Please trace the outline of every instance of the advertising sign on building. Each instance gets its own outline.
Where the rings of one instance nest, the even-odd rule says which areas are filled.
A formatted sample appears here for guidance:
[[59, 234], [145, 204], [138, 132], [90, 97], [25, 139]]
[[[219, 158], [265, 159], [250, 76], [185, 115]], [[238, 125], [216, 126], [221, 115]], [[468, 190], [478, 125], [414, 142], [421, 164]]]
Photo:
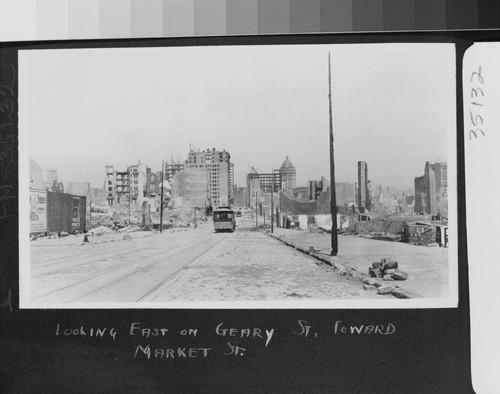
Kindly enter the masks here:
[[80, 198], [78, 197], [73, 196], [72, 220], [72, 228], [76, 230], [80, 228], [81, 223], [80, 218], [80, 211], [79, 207], [80, 203]]
[[40, 191], [30, 190], [29, 200], [30, 202], [30, 233], [43, 232], [47, 232], [47, 197], [45, 191]]

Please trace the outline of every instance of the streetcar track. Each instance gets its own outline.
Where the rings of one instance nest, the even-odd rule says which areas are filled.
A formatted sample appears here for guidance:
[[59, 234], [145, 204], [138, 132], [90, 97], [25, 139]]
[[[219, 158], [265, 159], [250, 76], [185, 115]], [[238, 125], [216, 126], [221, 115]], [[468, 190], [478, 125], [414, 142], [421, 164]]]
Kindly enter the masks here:
[[[84, 283], [109, 274], [115, 273], [120, 270], [124, 269], [138, 263], [135, 261], [113, 271], [109, 271], [83, 280], [63, 287], [38, 296], [32, 299], [36, 300], [64, 290]], [[155, 265], [162, 263], [164, 261], [157, 261], [153, 263], [144, 266], [137, 270], [125, 276], [113, 281], [108, 283], [105, 285], [91, 291], [68, 302], [73, 302], [87, 295], [106, 287], [123, 280], [126, 278], [136, 274], [149, 268]], [[193, 247], [191, 244], [176, 252], [168, 257], [171, 258], [183, 253]], [[147, 260], [155, 260], [161, 255], [165, 254], [165, 252], [162, 252], [151, 257]], [[206, 241], [202, 241], [202, 244], [207, 243], [212, 241], [212, 239], [207, 239]]]
[[[175, 279], [170, 283], [174, 283], [179, 278], [182, 273], [192, 262], [196, 260], [201, 256], [214, 248], [222, 242], [228, 238], [222, 238], [221, 240], [217, 241], [214, 245], [209, 248], [198, 254], [177, 270], [152, 288], [145, 294], [139, 298], [134, 301], [139, 302], [150, 294], [157, 290], [159, 288], [172, 279]], [[155, 297], [151, 300], [153, 300], [157, 297]]]
[[[60, 258], [55, 261], [44, 262], [36, 264], [37, 263], [33, 264], [33, 267], [40, 268], [62, 263], [72, 263], [70, 262], [81, 260], [82, 256], [73, 256], [75, 257], [64, 258]], [[100, 260], [104, 256], [108, 255], [112, 256], [116, 254], [116, 245], [111, 245], [105, 250], [93, 255], [92, 258], [99, 257]], [[119, 250], [121, 251], [126, 250], [126, 251], [133, 250], [137, 249], [137, 245], [132, 245], [124, 249]], [[157, 242], [147, 242], [149, 243], [140, 249], [146, 248], [151, 245], [153, 245]], [[134, 238], [133, 241], [137, 240], [142, 241], [142, 238]]]
[[[36, 278], [57, 273], [68, 270], [92, 264], [98, 262], [107, 260], [108, 258], [112, 258], [122, 256], [129, 252], [137, 252], [141, 251], [145, 249], [150, 249], [152, 245], [156, 245], [156, 241], [155, 243], [149, 243], [141, 247], [138, 245], [131, 246], [126, 249], [120, 249], [117, 255], [116, 247], [113, 253], [107, 251], [104, 253], [92, 256], [91, 259], [79, 264], [68, 266], [51, 271], [41, 273], [31, 276], [31, 278]], [[35, 268], [40, 268], [47, 267], [51, 265], [62, 264], [67, 263], [66, 259], [61, 259], [56, 262], [42, 266], [38, 266]], [[72, 259], [78, 261], [82, 257], [76, 257]], [[163, 253], [164, 251], [155, 256]]]
[[[105, 258], [97, 258], [99, 259], [94, 259], [90, 261], [87, 261], [81, 264], [74, 265], [47, 272], [39, 273], [41, 274], [32, 275], [31, 278], [38, 278], [51, 275], [65, 271], [67, 271], [89, 265], [99, 262], [112, 261]], [[124, 256], [130, 250], [128, 250], [123, 253], [117, 254], [116, 253], [109, 258], [118, 258]], [[148, 257], [148, 260], [159, 256], [165, 253], [163, 252], [158, 253]], [[139, 252], [145, 249], [149, 249], [147, 247], [139, 249], [136, 248], [132, 250]], [[177, 246], [173, 249], [178, 248]]]

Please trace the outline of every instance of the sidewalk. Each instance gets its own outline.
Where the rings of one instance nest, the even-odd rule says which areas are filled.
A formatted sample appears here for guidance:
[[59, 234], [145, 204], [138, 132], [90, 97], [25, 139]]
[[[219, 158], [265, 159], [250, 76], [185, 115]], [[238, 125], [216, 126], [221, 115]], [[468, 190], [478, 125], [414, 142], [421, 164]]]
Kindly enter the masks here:
[[269, 235], [301, 250], [308, 253], [313, 246], [314, 251], [310, 254], [334, 266], [343, 266], [354, 269], [359, 273], [368, 275], [368, 269], [372, 266], [372, 262], [380, 261], [380, 259], [390, 257], [399, 262], [399, 269], [409, 275], [408, 279], [404, 281], [384, 281], [378, 278], [379, 282], [399, 287], [412, 298], [416, 297], [433, 298], [449, 297], [448, 248], [416, 246], [402, 243], [367, 239], [349, 235], [338, 234], [338, 255], [334, 257], [330, 256], [331, 246], [331, 235], [279, 228], [275, 228], [274, 233]]

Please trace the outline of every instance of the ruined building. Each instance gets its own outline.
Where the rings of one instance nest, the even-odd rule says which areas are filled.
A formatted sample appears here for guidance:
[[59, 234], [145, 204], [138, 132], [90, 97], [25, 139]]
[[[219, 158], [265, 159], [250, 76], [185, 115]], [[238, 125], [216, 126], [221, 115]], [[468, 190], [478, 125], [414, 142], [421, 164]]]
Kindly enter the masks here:
[[366, 161], [358, 161], [358, 181], [357, 200], [359, 212], [363, 213], [367, 211], [370, 211], [371, 207], [371, 201], [369, 189], [368, 170]]
[[438, 163], [430, 164], [430, 162], [426, 162], [424, 170], [424, 175], [419, 177], [415, 177], [414, 181], [415, 185], [415, 193], [414, 212], [417, 214], [429, 214], [433, 216], [439, 216], [447, 218], [448, 214], [447, 183], [447, 163]]

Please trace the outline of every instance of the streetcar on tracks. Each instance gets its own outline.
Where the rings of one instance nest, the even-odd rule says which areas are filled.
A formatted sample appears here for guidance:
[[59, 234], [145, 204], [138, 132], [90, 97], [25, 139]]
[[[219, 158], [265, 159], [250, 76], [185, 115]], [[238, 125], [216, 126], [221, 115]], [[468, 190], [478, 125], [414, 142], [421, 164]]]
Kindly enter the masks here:
[[234, 232], [236, 225], [235, 216], [235, 212], [228, 206], [223, 206], [216, 208], [213, 212], [213, 219], [215, 232], [226, 231]]

